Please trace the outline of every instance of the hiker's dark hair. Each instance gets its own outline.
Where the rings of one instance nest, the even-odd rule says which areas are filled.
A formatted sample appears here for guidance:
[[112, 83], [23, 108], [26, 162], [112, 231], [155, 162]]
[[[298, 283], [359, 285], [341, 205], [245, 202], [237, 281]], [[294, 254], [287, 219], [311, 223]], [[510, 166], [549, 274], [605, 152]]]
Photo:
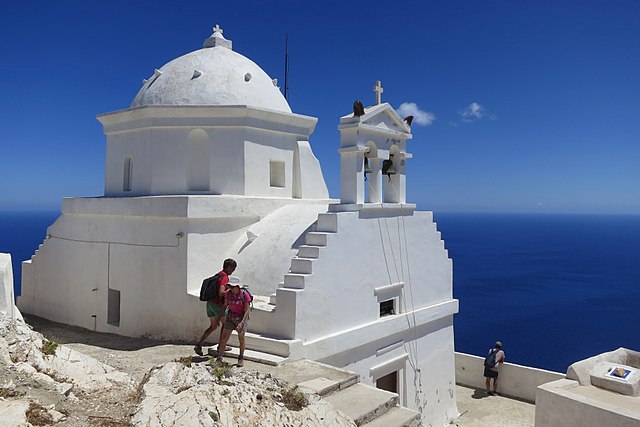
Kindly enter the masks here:
[[230, 267], [236, 268], [237, 267], [237, 263], [234, 259], [228, 258], [229, 259], [225, 259], [223, 263], [223, 269]]

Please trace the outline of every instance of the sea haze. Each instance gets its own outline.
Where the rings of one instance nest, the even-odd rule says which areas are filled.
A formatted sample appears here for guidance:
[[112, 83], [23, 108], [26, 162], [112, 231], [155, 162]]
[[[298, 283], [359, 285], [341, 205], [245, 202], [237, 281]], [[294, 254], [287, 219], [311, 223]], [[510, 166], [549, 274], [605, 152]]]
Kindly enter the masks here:
[[[453, 262], [454, 276], [454, 297], [460, 300], [460, 312], [454, 317], [455, 345], [457, 351], [482, 356], [497, 339], [504, 343], [508, 362], [565, 372], [569, 364], [602, 352], [622, 347], [640, 350], [640, 317], [637, 313], [640, 300], [640, 216], [590, 215], [556, 215], [435, 213], [434, 217]], [[16, 294], [20, 293], [21, 261], [30, 258], [45, 238], [47, 228], [59, 216], [58, 212], [7, 212], [0, 212], [0, 251], [12, 254]]]
[[573, 362], [620, 347], [640, 350], [640, 317], [637, 312], [640, 299], [640, 216], [621, 215], [460, 214], [435, 213], [435, 219], [453, 261], [454, 279], [454, 297], [460, 300], [460, 312], [454, 317], [455, 343], [456, 351], [483, 356], [497, 339], [502, 341], [510, 362], [562, 372]]

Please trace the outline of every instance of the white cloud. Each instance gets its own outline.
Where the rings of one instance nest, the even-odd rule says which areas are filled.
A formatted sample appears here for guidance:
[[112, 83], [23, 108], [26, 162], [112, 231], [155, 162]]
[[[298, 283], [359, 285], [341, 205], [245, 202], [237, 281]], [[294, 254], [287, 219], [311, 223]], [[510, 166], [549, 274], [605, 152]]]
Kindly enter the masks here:
[[485, 110], [478, 102], [473, 102], [463, 110], [459, 112], [460, 116], [462, 117], [462, 121], [469, 122], [475, 121], [480, 119], [485, 116]]
[[399, 113], [401, 117], [413, 116], [413, 123], [424, 126], [430, 126], [436, 118], [434, 114], [429, 112], [424, 111], [419, 108], [416, 103], [410, 102], [404, 102], [397, 108], [397, 112]]
[[476, 102], [473, 102], [464, 109], [458, 112], [460, 116], [462, 122], [468, 123], [477, 121], [482, 119], [487, 118], [491, 120], [496, 120], [497, 116], [488, 112], [483, 106]]

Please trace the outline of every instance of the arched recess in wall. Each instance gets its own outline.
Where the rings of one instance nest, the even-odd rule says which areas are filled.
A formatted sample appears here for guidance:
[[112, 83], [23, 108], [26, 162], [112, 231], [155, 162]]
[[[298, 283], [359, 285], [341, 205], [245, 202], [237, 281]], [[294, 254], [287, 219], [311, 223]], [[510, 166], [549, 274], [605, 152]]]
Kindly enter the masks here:
[[365, 200], [369, 203], [381, 203], [381, 191], [379, 179], [379, 165], [377, 144], [370, 140], [365, 145], [366, 149], [364, 156], [364, 166], [365, 188]]
[[292, 167], [292, 198], [302, 198], [302, 184], [301, 157], [300, 152], [299, 141], [294, 144], [293, 160]]
[[384, 192], [383, 201], [389, 203], [398, 203], [401, 201], [401, 197], [399, 185], [399, 176], [396, 172], [400, 169], [401, 156], [399, 147], [394, 143], [389, 150], [389, 159], [392, 163], [391, 166], [383, 178]]
[[123, 174], [123, 191], [125, 192], [132, 191], [132, 184], [133, 164], [133, 160], [131, 156], [124, 157]]
[[399, 162], [399, 155], [400, 151], [399, 147], [395, 144], [394, 144], [389, 148], [390, 155], [392, 155], [395, 157], [392, 159], [394, 162], [394, 166], [397, 166], [396, 160], [397, 161]]
[[193, 129], [188, 136], [188, 162], [187, 166], [188, 180], [188, 191], [210, 191], [210, 161], [209, 138], [207, 133], [202, 129]]
[[370, 140], [366, 143], [366, 147], [368, 150], [365, 154], [366, 159], [367, 158], [377, 158], [378, 156], [378, 152], [376, 144], [372, 141]]

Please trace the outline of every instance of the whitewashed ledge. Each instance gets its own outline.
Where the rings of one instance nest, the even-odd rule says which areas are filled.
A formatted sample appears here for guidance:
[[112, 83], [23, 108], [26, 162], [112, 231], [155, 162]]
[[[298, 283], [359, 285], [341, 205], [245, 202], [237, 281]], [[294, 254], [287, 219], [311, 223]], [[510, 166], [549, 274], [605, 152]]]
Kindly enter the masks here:
[[[501, 395], [534, 403], [537, 387], [543, 384], [565, 378], [565, 374], [546, 370], [508, 363], [504, 363], [500, 369], [498, 391]], [[485, 389], [485, 378], [483, 377], [484, 363], [484, 357], [455, 352], [456, 378], [456, 384], [467, 387]]]

